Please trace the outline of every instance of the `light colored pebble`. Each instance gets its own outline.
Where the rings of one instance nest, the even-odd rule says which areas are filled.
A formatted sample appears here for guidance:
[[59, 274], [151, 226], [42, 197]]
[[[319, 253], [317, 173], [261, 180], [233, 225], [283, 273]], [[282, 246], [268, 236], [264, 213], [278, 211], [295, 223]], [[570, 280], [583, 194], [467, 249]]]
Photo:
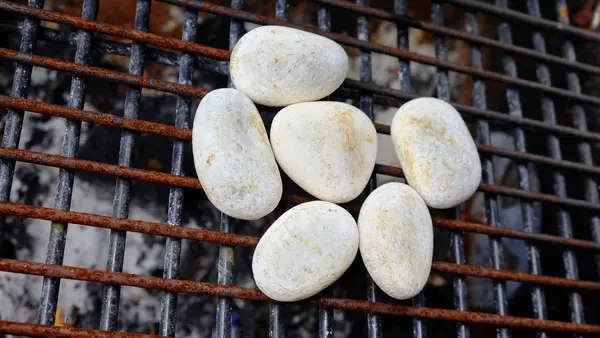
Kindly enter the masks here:
[[465, 201], [473, 195], [480, 183], [481, 177], [481, 164], [475, 144], [464, 121], [456, 109], [446, 102], [435, 98], [417, 98], [406, 103], [399, 108], [392, 122], [391, 129], [391, 134], [395, 149], [408, 183], [416, 190], [430, 207], [443, 209], [455, 206]]
[[314, 201], [301, 204], [290, 209], [274, 222], [261, 238], [254, 253], [252, 267], [254, 278], [259, 289], [266, 295], [274, 300], [286, 302], [302, 300], [318, 293], [336, 281], [349, 267], [357, 254], [359, 238], [358, 227], [352, 216], [344, 209], [334, 204], [323, 201]]
[[309, 102], [294, 104], [282, 109], [275, 117], [272, 123], [270, 135], [274, 153], [277, 161], [283, 170], [292, 180], [309, 193], [319, 199], [337, 203], [347, 202], [357, 197], [365, 187], [374, 168], [377, 150], [377, 134], [372, 122], [362, 111], [350, 105], [339, 102]]
[[389, 296], [398, 299], [407, 299], [415, 296], [422, 290], [426, 283], [431, 269], [433, 250], [433, 232], [431, 216], [425, 203], [416, 191], [406, 184], [394, 182], [382, 185], [371, 193], [367, 198], [361, 208], [358, 220], [361, 256], [368, 271], [374, 282]]
[[282, 197], [282, 181], [267, 135], [263, 122], [255, 106], [244, 94], [237, 90], [224, 88], [212, 91], [204, 97], [198, 107], [193, 125], [192, 142], [194, 161], [197, 174], [205, 193], [217, 209], [232, 217], [248, 220], [259, 219], [274, 210]]
[[252, 30], [243, 36], [233, 48], [230, 60], [230, 74], [235, 87], [246, 94], [253, 102], [268, 106], [286, 106], [294, 103], [317, 100], [325, 97], [335, 91], [342, 83], [346, 77], [348, 69], [348, 58], [342, 47], [330, 39], [311, 33], [291, 28], [279, 26], [264, 26]]

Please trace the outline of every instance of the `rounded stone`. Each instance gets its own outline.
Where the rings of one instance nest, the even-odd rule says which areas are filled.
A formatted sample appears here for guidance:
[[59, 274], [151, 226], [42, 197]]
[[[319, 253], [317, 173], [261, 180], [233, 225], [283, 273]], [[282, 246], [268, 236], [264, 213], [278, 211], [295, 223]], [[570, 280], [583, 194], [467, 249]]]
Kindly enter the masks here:
[[300, 300], [313, 296], [333, 283], [348, 269], [357, 254], [359, 237], [357, 224], [351, 215], [344, 209], [334, 204], [323, 201], [312, 201], [293, 207], [276, 220], [260, 239], [253, 256], [252, 269], [255, 281], [259, 289], [267, 296], [277, 301], [287, 302]]
[[192, 135], [192, 146], [195, 166], [198, 178], [207, 196], [213, 205], [222, 212], [232, 217], [247, 220], [259, 219], [274, 210], [282, 197], [282, 180], [267, 135], [262, 119], [252, 101], [238, 90], [225, 88], [212, 91], [203, 98], [199, 105], [194, 119]]
[[233, 48], [230, 60], [230, 73], [233, 84], [236, 88], [244, 93], [255, 103], [270, 106], [286, 106], [294, 103], [319, 100], [334, 92], [342, 83], [346, 77], [348, 69], [348, 58], [342, 47], [330, 39], [311, 33], [296, 29], [279, 26], [263, 26], [252, 30], [243, 36]]
[[473, 195], [481, 182], [481, 165], [476, 146], [464, 121], [456, 109], [446, 102], [435, 98], [417, 98], [406, 103], [399, 108], [394, 117], [391, 126], [391, 134], [395, 149], [408, 184], [417, 191], [430, 207], [442, 209], [455, 206], [465, 201]]
[[377, 151], [377, 134], [372, 122], [362, 111], [350, 105], [339, 102], [307, 102], [291, 105], [282, 109], [275, 117], [272, 123], [270, 135], [276, 159], [283, 171], [298, 185], [316, 198], [336, 203], [342, 203], [350, 201], [357, 197], [364, 189], [374, 168]]
[[406, 184], [394, 182], [382, 185], [371, 193], [367, 198], [361, 208], [358, 220], [360, 239], [359, 247], [362, 259], [373, 281], [389, 296], [398, 299], [406, 299], [414, 297], [422, 290], [428, 279], [432, 263], [433, 249], [433, 232], [431, 216], [425, 203], [416, 191]]

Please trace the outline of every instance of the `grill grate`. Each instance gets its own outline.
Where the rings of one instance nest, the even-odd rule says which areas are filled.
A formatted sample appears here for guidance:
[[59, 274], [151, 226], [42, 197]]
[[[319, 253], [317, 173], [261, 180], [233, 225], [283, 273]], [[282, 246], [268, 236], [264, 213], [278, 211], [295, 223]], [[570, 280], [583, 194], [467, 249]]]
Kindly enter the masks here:
[[[522, 336], [522, 331], [541, 337], [600, 334], [598, 305], [584, 301], [586, 293], [595, 296], [600, 290], [598, 273], [582, 273], [582, 281], [578, 270], [599, 268], [580, 259], [600, 254], [600, 206], [593, 153], [600, 137], [587, 122], [586, 109], [600, 105], [600, 98], [582, 90], [582, 78], [600, 75], [600, 65], [576, 60], [576, 42], [600, 43], [600, 34], [571, 26], [566, 0], [553, 1], [556, 21], [543, 18], [539, 0], [527, 0], [525, 13], [510, 8], [507, 0], [495, 0], [494, 4], [470, 0], [439, 0], [431, 3], [431, 23], [409, 17], [407, 0], [394, 0], [393, 12], [371, 7], [368, 1], [318, 0], [317, 27], [292, 24], [288, 0], [274, 0], [274, 18], [245, 11], [244, 0], [232, 0], [229, 7], [193, 0], [160, 0], [184, 10], [181, 39], [149, 33], [152, 0], [137, 0], [133, 29], [95, 22], [102, 1], [83, 0], [81, 17], [45, 10], [43, 0], [29, 0], [28, 6], [0, 0], [0, 11], [24, 15], [23, 22], [1, 21], [0, 29], [20, 36], [19, 51], [0, 47], [0, 60], [16, 63], [10, 95], [0, 95], [0, 107], [6, 110], [0, 157], [0, 249], [10, 215], [52, 222], [45, 263], [0, 257], [0, 271], [43, 277], [37, 324], [0, 320], [0, 333], [30, 336], [95, 336], [119, 329], [118, 317], [122, 285], [160, 291], [159, 335], [175, 336], [179, 294], [201, 294], [217, 296], [214, 337], [233, 338], [233, 299], [262, 301], [268, 309], [269, 337], [285, 337], [287, 306], [269, 301], [258, 289], [234, 285], [235, 249], [255, 247], [259, 238], [236, 233], [236, 220], [221, 213], [218, 231], [186, 227], [184, 220], [184, 190], [202, 194], [198, 180], [184, 171], [184, 148], [191, 139], [190, 121], [194, 99], [202, 98], [209, 90], [193, 85], [194, 72], [199, 69], [226, 77], [230, 51], [244, 32], [244, 22], [283, 25], [308, 30], [328, 37], [344, 45], [358, 49], [359, 80], [348, 79], [330, 99], [351, 99], [374, 121], [378, 134], [389, 135], [390, 125], [375, 122], [377, 105], [396, 107], [415, 96], [413, 63], [436, 67], [435, 96], [448, 101], [452, 100], [451, 75], [456, 72], [472, 79], [472, 105], [452, 103], [475, 128], [475, 137], [482, 160], [483, 176], [479, 192], [483, 194], [487, 225], [465, 221], [458, 207], [433, 217], [434, 226], [449, 233], [449, 261], [434, 261], [432, 271], [451, 276], [452, 309], [431, 307], [432, 297], [423, 292], [409, 302], [390, 302], [367, 275], [362, 293], [340, 298], [340, 285], [334, 285], [319, 296], [299, 303], [296, 309], [317, 308], [318, 337], [335, 337], [335, 310], [366, 312], [366, 336], [383, 337], [388, 316], [411, 316], [413, 337], [423, 338], [432, 333], [431, 319], [451, 322], [457, 331], [444, 334], [465, 338], [479, 336], [481, 327], [495, 329], [498, 337]], [[51, 326], [55, 322], [61, 278], [104, 284], [99, 324], [92, 329]], [[110, 229], [108, 259], [103, 270], [63, 265], [68, 223]], [[54, 208], [9, 202], [17, 163], [28, 163], [59, 168]], [[116, 177], [111, 216], [70, 211], [76, 171]], [[127, 232], [166, 237], [162, 277], [123, 273]], [[67, 119], [60, 155], [19, 149], [25, 111]], [[180, 280], [182, 239], [219, 244], [216, 283]], [[78, 158], [82, 122], [121, 129], [117, 165]], [[129, 219], [133, 181], [157, 183], [169, 186], [166, 223]], [[33, 66], [72, 74], [72, 81], [66, 106], [28, 99]], [[156, 134], [173, 140], [170, 173], [133, 167], [133, 160], [138, 133]], [[123, 117], [84, 109], [87, 81], [95, 78], [126, 85]], [[177, 95], [173, 125], [139, 119], [143, 88]], [[198, 44], [198, 13], [207, 13], [229, 18], [228, 50]], [[399, 58], [399, 90], [374, 83], [373, 53]], [[493, 311], [489, 313], [470, 308], [469, 279], [475, 277], [493, 281]], [[467, 236], [475, 234], [489, 236], [489, 266], [467, 265]], [[503, 239], [526, 241], [528, 272], [512, 271], [505, 260]], [[527, 283], [531, 301], [531, 318], [521, 309], [509, 308], [508, 282]], [[375, 18], [395, 23], [397, 47], [389, 47], [372, 41], [371, 23]], [[409, 27], [433, 33], [434, 56], [426, 56], [409, 49]], [[507, 228], [501, 221], [503, 196], [518, 199], [522, 217], [522, 229]], [[497, 156], [516, 162], [518, 189], [496, 181], [494, 166]], [[92, 53], [129, 56], [128, 74], [92, 65]], [[177, 83], [144, 77], [146, 60], [178, 68]], [[332, 30], [332, 9], [355, 14], [356, 38]], [[39, 42], [74, 46], [74, 62], [47, 57], [38, 51]], [[447, 42], [452, 38], [468, 42], [469, 66], [451, 61]], [[377, 175], [403, 178], [401, 168], [377, 163], [363, 198], [377, 187]], [[445, 25], [444, 15], [448, 5], [464, 10], [465, 32]], [[550, 169], [548, 189], [534, 190], [529, 163]], [[536, 204], [543, 204], [556, 229], [539, 233], [535, 228]], [[541, 270], [544, 247], [558, 248], [560, 256], [545, 258], [546, 265], [562, 259], [561, 276]], [[483, 49], [502, 50], [503, 73], [485, 68]], [[512, 132], [514, 151], [493, 145], [491, 133], [498, 127]], [[479, 30], [478, 12], [497, 19], [497, 40], [487, 37]], [[557, 316], [557, 293], [567, 294], [569, 322]], [[560, 35], [562, 56], [548, 53], [545, 37]], [[492, 91], [500, 91], [507, 105], [506, 114], [490, 106]], [[291, 192], [283, 195], [283, 203], [292, 205], [312, 200], [307, 196]], [[534, 79], [520, 74], [520, 57], [534, 63]], [[525, 27], [532, 49], [515, 44], [518, 27]], [[532, 139], [544, 140], [545, 155], [535, 154], [530, 148]], [[583, 186], [583, 197], [566, 194], [575, 180]], [[40, 25], [43, 21], [72, 27], [75, 31], [67, 31]], [[359, 201], [344, 205], [355, 214], [360, 208]], [[134, 332], [110, 333], [110, 336], [137, 337]], [[563, 151], [574, 141], [575, 155]], [[567, 125], [557, 122], [564, 115], [571, 118]], [[560, 77], [566, 87], [551, 84]], [[501, 90], [488, 84], [492, 82], [502, 84]], [[561, 114], [565, 101], [568, 113]]]

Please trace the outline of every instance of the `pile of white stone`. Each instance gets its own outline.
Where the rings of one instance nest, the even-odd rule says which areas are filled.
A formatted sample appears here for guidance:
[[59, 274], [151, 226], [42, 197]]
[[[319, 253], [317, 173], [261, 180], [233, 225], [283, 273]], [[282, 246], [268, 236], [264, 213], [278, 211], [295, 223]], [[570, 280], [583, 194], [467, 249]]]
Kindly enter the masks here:
[[[372, 122], [361, 110], [341, 102], [316, 101], [333, 93], [347, 77], [348, 58], [341, 46], [319, 35], [280, 26], [262, 26], [244, 35], [233, 49], [230, 62], [231, 79], [236, 89], [217, 89], [205, 96], [198, 108], [193, 127], [193, 154], [198, 177], [210, 201], [222, 212], [235, 218], [250, 220], [259, 219], [273, 211], [282, 197], [282, 182], [278, 166], [303, 189], [320, 200], [301, 204], [285, 212], [263, 235], [254, 253], [252, 270], [257, 287], [269, 297], [278, 301], [298, 301], [317, 294], [338, 279], [352, 263], [359, 249], [366, 268], [376, 284], [391, 297], [405, 299], [415, 296], [424, 286], [429, 275], [433, 252], [433, 228], [428, 208], [449, 208], [464, 202], [476, 191], [481, 179], [481, 165], [475, 145], [465, 124], [458, 112], [446, 102], [432, 98], [421, 98], [410, 101], [398, 109], [391, 126], [391, 136], [408, 185], [400, 183], [388, 183], [374, 190], [363, 203], [357, 222], [345, 209], [335, 204], [348, 202], [358, 197], [367, 185], [374, 169], [377, 150], [377, 134]], [[254, 103], [283, 108], [276, 115], [271, 126], [270, 141], [261, 118]]]

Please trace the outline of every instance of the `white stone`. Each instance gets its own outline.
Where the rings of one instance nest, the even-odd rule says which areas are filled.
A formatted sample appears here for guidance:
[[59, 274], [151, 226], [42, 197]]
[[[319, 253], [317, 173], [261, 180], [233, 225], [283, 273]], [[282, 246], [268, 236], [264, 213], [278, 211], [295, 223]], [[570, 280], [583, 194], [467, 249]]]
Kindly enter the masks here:
[[294, 103], [319, 100], [334, 92], [343, 82], [348, 71], [348, 58], [342, 47], [330, 39], [311, 33], [291, 28], [279, 26], [262, 26], [247, 33], [239, 40], [232, 51], [230, 62], [230, 73], [234, 86], [245, 94], [255, 103], [270, 106], [286, 106]]
[[278, 163], [283, 170], [292, 180], [309, 193], [319, 199], [341, 204], [350, 201], [357, 197], [365, 187], [374, 168], [377, 151], [377, 134], [372, 122], [362, 111], [350, 105], [339, 102], [307, 102], [291, 105], [282, 109], [275, 117], [272, 123], [270, 135], [274, 153]]
[[446, 102], [435, 98], [419, 98], [410, 101], [401, 106], [394, 117], [391, 127], [391, 134], [396, 152], [409, 185], [416, 190], [430, 207], [443, 209], [455, 206], [465, 201], [474, 194], [481, 181], [481, 165], [476, 146], [465, 123], [456, 109]]
[[252, 101], [238, 90], [225, 88], [212, 91], [203, 98], [198, 107], [193, 126], [192, 143], [195, 168], [201, 184], [207, 196], [217, 209], [232, 217], [248, 220], [259, 219], [274, 210], [282, 197], [282, 181], [267, 135], [262, 119]]
[[346, 271], [353, 261], [358, 251], [359, 235], [357, 224], [351, 215], [344, 209], [332, 203], [321, 201], [312, 201], [293, 207], [276, 220], [260, 239], [253, 256], [252, 269], [256, 284], [263, 293], [274, 300], [287, 302], [302, 300], [318, 293], [333, 283]]
[[360, 239], [359, 247], [362, 259], [373, 281], [389, 296], [398, 299], [407, 299], [415, 296], [422, 290], [426, 283], [430, 272], [433, 253], [433, 232], [431, 216], [425, 203], [416, 191], [406, 184], [393, 182], [383, 185], [372, 192], [367, 198], [361, 208], [358, 220]]

